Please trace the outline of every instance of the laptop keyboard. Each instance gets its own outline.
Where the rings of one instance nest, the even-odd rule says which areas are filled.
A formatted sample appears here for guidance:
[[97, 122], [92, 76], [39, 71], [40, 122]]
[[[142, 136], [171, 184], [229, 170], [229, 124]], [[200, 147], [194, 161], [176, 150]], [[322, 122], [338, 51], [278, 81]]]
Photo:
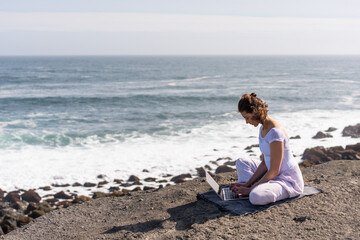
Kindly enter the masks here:
[[233, 192], [228, 188], [224, 188], [223, 190], [222, 188], [224, 200], [231, 199], [233, 199], [238, 198], [238, 194], [237, 194]]

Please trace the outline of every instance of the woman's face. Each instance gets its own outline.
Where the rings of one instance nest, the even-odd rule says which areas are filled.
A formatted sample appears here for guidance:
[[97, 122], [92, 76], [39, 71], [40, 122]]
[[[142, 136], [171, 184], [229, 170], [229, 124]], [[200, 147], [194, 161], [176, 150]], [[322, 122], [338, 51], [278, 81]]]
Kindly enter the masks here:
[[254, 126], [255, 127], [257, 127], [260, 122], [255, 120], [254, 121], [254, 117], [253, 113], [248, 113], [244, 111], [242, 112], [241, 113], [241, 114], [244, 118], [246, 122], [246, 124], [250, 124]]

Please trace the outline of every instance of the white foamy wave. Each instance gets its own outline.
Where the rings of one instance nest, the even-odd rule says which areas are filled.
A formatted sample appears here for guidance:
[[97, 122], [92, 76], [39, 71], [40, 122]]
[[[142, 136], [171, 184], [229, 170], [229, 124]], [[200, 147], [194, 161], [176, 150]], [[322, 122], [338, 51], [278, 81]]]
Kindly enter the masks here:
[[[29, 146], [16, 150], [0, 149], [1, 160], [0, 161], [2, 173], [0, 176], [1, 188], [8, 191], [18, 188], [35, 188], [55, 183], [59, 184], [79, 182], [97, 182], [96, 175], [105, 174], [110, 179], [122, 179], [127, 180], [130, 175], [134, 174], [143, 179], [150, 176], [162, 178], [165, 173], [175, 175], [187, 172], [195, 174], [195, 168], [203, 165], [222, 157], [229, 157], [235, 160], [239, 157], [260, 157], [260, 152], [258, 148], [253, 148], [254, 153], [248, 153], [244, 148], [257, 143], [258, 129], [246, 124], [239, 113], [239, 119], [231, 117], [228, 121], [214, 122], [199, 128], [187, 129], [166, 136], [128, 135], [123, 142], [117, 140], [119, 136], [107, 135], [105, 139], [114, 139], [104, 144], [95, 137], [90, 137], [80, 146], [73, 144], [63, 147], [52, 148], [41, 146]], [[284, 126], [290, 136], [300, 135], [302, 139], [294, 139], [290, 141], [298, 162], [304, 150], [309, 147], [320, 146], [330, 147], [331, 146], [352, 144], [357, 143], [358, 139], [343, 137], [341, 133], [345, 126], [357, 124], [360, 117], [360, 111], [323, 111], [314, 110], [289, 113], [279, 113], [272, 116]], [[335, 137], [323, 139], [311, 139], [319, 131], [324, 131], [330, 127], [336, 127], [337, 131], [330, 133]], [[142, 171], [146, 168], [150, 173]], [[249, 156], [253, 154], [257, 156]]]

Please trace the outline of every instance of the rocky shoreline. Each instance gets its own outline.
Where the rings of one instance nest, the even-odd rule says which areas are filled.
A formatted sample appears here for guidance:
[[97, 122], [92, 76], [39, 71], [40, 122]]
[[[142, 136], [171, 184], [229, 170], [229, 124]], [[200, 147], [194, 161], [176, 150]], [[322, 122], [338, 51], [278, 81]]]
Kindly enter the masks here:
[[[130, 196], [136, 192], [145, 191], [155, 191], [169, 185], [182, 183], [188, 180], [204, 176], [203, 169], [198, 167], [196, 176], [186, 173], [175, 176], [165, 175], [165, 179], [147, 178], [142, 180], [133, 175], [126, 181], [119, 179], [115, 179], [111, 182], [103, 175], [98, 175], [99, 182], [95, 183], [87, 182], [83, 184], [79, 183], [60, 185], [45, 186], [38, 189], [20, 190], [5, 192], [0, 189], [0, 235], [6, 234], [29, 223], [35, 219], [44, 215], [56, 209], [62, 209], [74, 205], [105, 197], [115, 197]], [[326, 148], [319, 146], [305, 150], [303, 156], [303, 162], [299, 165], [304, 168], [333, 160], [360, 160], [360, 143], [352, 145], [347, 145], [344, 149], [342, 146]], [[235, 161], [227, 157], [220, 158], [212, 162], [212, 165], [218, 166], [214, 170], [208, 165], [204, 167], [217, 174], [231, 172], [235, 171]], [[79, 195], [75, 192], [65, 191], [60, 190], [53, 194], [45, 194], [41, 197], [38, 192], [39, 190], [45, 193], [58, 188], [67, 188], [65, 187], [80, 188], [98, 188], [100, 191], [92, 191], [92, 197]], [[360, 124], [346, 127], [343, 131], [343, 136], [350, 136], [356, 138], [360, 137]], [[330, 137], [330, 133], [317, 133], [313, 138]], [[251, 148], [255, 148], [259, 145], [251, 145], [245, 149], [251, 152]], [[330, 128], [325, 132], [331, 132], [335, 128]], [[105, 187], [107, 188], [107, 192], [101, 191]]]

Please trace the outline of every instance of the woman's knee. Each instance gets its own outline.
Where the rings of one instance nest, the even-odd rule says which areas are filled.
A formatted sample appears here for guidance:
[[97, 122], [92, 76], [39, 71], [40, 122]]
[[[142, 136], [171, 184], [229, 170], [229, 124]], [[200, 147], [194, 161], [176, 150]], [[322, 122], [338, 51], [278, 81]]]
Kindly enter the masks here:
[[254, 189], [252, 190], [249, 195], [249, 201], [254, 205], [265, 205], [276, 201], [276, 196], [271, 192], [264, 190], [266, 191], [259, 190], [261, 189]]

